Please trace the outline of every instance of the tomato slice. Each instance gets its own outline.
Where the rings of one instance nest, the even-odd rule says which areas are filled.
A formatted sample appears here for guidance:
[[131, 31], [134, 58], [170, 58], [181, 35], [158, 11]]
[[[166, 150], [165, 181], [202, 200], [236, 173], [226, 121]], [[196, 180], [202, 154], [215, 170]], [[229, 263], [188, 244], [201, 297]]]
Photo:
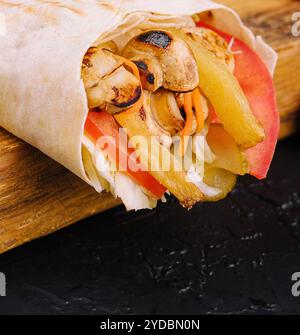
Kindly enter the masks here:
[[129, 147], [127, 143], [125, 148], [124, 144], [119, 136], [119, 126], [113, 117], [114, 116], [102, 111], [100, 112], [89, 112], [85, 125], [85, 132], [91, 139], [96, 144], [99, 138], [105, 136], [105, 142], [110, 142], [106, 149], [107, 149], [108, 158], [116, 163], [118, 169], [123, 169], [120, 171], [126, 171], [126, 173], [140, 185], [150, 192], [151, 194], [157, 198], [161, 198], [166, 191], [166, 188], [162, 185], [147, 171], [142, 170], [137, 158], [134, 154], [134, 149]]
[[264, 63], [258, 55], [248, 46], [244, 42], [203, 22], [199, 22], [196, 26], [207, 28], [216, 32], [229, 43], [234, 39], [232, 50], [235, 54], [235, 75], [243, 91], [249, 102], [253, 114], [263, 127], [266, 135], [265, 140], [254, 147], [246, 150], [246, 154], [250, 169], [250, 174], [259, 179], [264, 179], [268, 173], [274, 154], [279, 133], [280, 125], [280, 120], [276, 102], [275, 90], [272, 76]]

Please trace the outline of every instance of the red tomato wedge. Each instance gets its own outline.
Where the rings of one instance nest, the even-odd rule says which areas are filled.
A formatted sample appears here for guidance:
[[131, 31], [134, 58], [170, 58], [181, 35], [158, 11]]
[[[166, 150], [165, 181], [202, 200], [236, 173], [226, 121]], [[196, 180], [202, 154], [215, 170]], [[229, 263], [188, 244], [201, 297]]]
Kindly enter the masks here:
[[166, 191], [166, 188], [159, 183], [149, 172], [142, 170], [137, 158], [134, 154], [134, 149], [129, 147], [126, 142], [126, 146], [121, 142], [123, 137], [119, 137], [119, 126], [113, 117], [114, 116], [102, 111], [100, 112], [89, 112], [85, 125], [85, 132], [92, 141], [96, 144], [99, 138], [105, 137], [105, 142], [110, 144], [105, 148], [101, 148], [107, 150], [108, 158], [116, 163], [118, 169], [125, 172], [137, 183], [146, 189], [156, 198], [161, 198]]
[[266, 137], [264, 141], [254, 147], [247, 150], [246, 153], [250, 169], [250, 174], [259, 179], [263, 179], [267, 176], [274, 154], [279, 133], [280, 125], [280, 120], [276, 102], [275, 90], [271, 74], [262, 60], [250, 47], [240, 40], [207, 24], [203, 22], [198, 22], [197, 26], [211, 29], [217, 33], [229, 43], [234, 39], [232, 50], [235, 54], [235, 77], [237, 78], [242, 89], [249, 102], [252, 112], [256, 118], [264, 128]]

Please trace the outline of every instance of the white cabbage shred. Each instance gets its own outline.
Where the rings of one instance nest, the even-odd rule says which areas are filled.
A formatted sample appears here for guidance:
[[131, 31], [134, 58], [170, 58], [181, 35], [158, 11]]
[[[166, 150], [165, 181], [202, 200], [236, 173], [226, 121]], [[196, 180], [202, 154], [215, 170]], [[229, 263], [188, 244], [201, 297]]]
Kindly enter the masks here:
[[[109, 189], [114, 196], [120, 198], [128, 211], [130, 210], [151, 209], [156, 206], [156, 201], [144, 193], [142, 188], [137, 184], [128, 176], [124, 173], [120, 172], [111, 171], [110, 164], [104, 155], [99, 151], [88, 137], [84, 135], [83, 138], [83, 145], [85, 149], [87, 149], [92, 159], [94, 169], [90, 168], [90, 164], [84, 164], [91, 181], [97, 180], [97, 185], [102, 185], [103, 183], [102, 179], [109, 183]], [[99, 186], [99, 191], [101, 192], [106, 188]]]

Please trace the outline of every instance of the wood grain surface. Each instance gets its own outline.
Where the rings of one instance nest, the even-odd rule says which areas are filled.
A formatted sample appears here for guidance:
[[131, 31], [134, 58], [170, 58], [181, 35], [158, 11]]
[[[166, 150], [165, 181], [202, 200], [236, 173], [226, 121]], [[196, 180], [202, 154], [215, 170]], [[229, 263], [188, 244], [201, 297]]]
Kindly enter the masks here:
[[[27, 144], [21, 141], [0, 128], [0, 253], [36, 238], [46, 235], [75, 222], [119, 204], [120, 202], [107, 194], [99, 195], [90, 187], [64, 168]], [[263, 36], [279, 53], [279, 62], [275, 77], [279, 106], [282, 117], [282, 136], [289, 134], [296, 129], [298, 111], [300, 104], [300, 37], [293, 37], [291, 33], [292, 21], [292, 14], [300, 10], [300, 2], [289, 0], [222, 0], [221, 2], [231, 6], [241, 14], [245, 22], [255, 33]]]
[[278, 65], [275, 74], [275, 82], [279, 109], [281, 116], [281, 138], [285, 137], [295, 132], [300, 125], [300, 37], [293, 36], [291, 32], [293, 23], [292, 18], [293, 13], [300, 12], [300, 0], [263, 0], [238, 1], [232, 0], [223, 0], [219, 2], [229, 5], [241, 14], [246, 25], [249, 26], [256, 35], [260, 35], [278, 52], [279, 56]]

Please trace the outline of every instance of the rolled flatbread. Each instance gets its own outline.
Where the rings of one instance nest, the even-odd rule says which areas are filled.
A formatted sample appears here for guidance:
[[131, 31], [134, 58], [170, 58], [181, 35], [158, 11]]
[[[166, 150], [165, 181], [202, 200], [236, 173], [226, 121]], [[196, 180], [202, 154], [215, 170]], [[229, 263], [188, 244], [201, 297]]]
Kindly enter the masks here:
[[[0, 126], [38, 149], [67, 168], [79, 177], [97, 189], [96, 182], [88, 177], [83, 163], [82, 148], [85, 121], [89, 110], [86, 93], [81, 76], [82, 61], [88, 49], [92, 46], [113, 40], [122, 47], [139, 31], [145, 31], [158, 26], [163, 29], [189, 27], [195, 25], [191, 16], [209, 11], [211, 15], [210, 22], [214, 27], [233, 35], [245, 43], [257, 53], [265, 63], [271, 74], [273, 74], [277, 59], [276, 54], [260, 37], [256, 37], [242, 22], [237, 14], [231, 9], [207, 0], [173, 0], [163, 1], [153, 0], [149, 1], [127, 0], [99, 1], [95, 0], [79, 1], [64, 0], [58, 1], [39, 1], [7, 0], [0, 2], [0, 11], [4, 19], [4, 30], [0, 37]], [[140, 205], [134, 205], [134, 192], [127, 204], [129, 209], [145, 208], [143, 200]], [[125, 182], [119, 175], [116, 187]]]

